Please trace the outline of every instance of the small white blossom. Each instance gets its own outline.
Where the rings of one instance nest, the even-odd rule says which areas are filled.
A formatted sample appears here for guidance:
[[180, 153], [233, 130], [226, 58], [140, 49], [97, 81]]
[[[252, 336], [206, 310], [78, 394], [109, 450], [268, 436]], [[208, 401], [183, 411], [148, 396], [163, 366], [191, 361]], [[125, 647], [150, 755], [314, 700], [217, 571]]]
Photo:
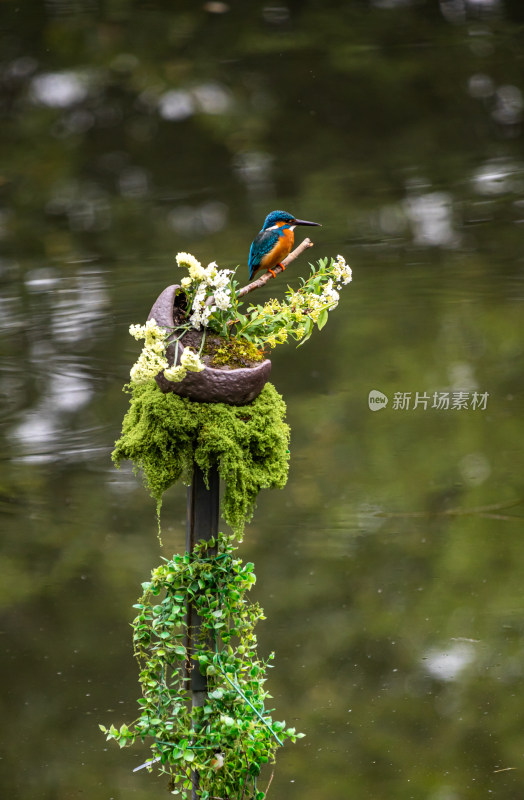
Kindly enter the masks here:
[[304, 305], [306, 301], [304, 297], [300, 292], [296, 291], [289, 294], [289, 301], [288, 301], [291, 306], [299, 308]]
[[205, 365], [200, 359], [199, 355], [190, 348], [186, 347], [183, 352], [180, 359], [180, 364], [187, 370], [193, 372], [200, 372], [205, 369]]
[[205, 293], [200, 290], [202, 284], [200, 284], [199, 288], [195, 294], [193, 301], [192, 308], [192, 313], [190, 317], [190, 321], [193, 327], [197, 330], [200, 326], [202, 321], [202, 313], [205, 306]]
[[346, 285], [352, 281], [352, 271], [350, 266], [345, 261], [344, 256], [338, 255], [336, 261], [332, 264], [331, 270], [337, 283]]
[[192, 309], [195, 311], [201, 307], [205, 305], [207, 284], [205, 282], [201, 282], [198, 286], [193, 299]]
[[204, 271], [204, 278], [207, 283], [213, 285], [219, 271], [216, 262], [211, 262], [208, 266]]
[[192, 283], [192, 278], [188, 276], [184, 276], [186, 277], [182, 278], [180, 283], [182, 288], [188, 288]]
[[150, 319], [143, 325], [131, 325], [129, 329], [130, 334], [137, 340], [144, 339], [145, 341], [141, 354], [131, 369], [130, 373], [131, 381], [135, 383], [144, 383], [148, 381], [156, 375], [168, 365], [165, 355], [165, 339], [166, 333], [165, 329], [158, 326], [154, 319]]
[[314, 294], [307, 296], [306, 300], [307, 306], [307, 313], [316, 324], [321, 313], [324, 308], [324, 304], [321, 302], [321, 298], [317, 295]]
[[144, 347], [138, 359], [131, 369], [130, 374], [131, 381], [135, 383], [145, 383], [152, 379], [168, 365], [167, 359], [151, 350], [150, 348]]
[[204, 268], [200, 265], [196, 265], [189, 268], [189, 274], [193, 282], [194, 281], [199, 281], [203, 280], [205, 276], [205, 272]]
[[151, 351], [159, 355], [164, 354], [165, 350], [165, 344], [163, 340], [155, 340], [148, 344], [146, 343], [147, 348]]
[[190, 322], [195, 329], [199, 329], [201, 325], [207, 326], [213, 308], [206, 306], [207, 283], [201, 281], [194, 296], [192, 306], [192, 313], [190, 317]]
[[129, 328], [129, 332], [131, 336], [137, 340], [139, 340], [145, 338], [145, 333], [143, 334], [141, 329], [145, 326], [141, 326], [137, 324], [132, 324]]
[[200, 328], [201, 324], [201, 313], [200, 309], [196, 311], [190, 316], [190, 322], [193, 327], [194, 328], [198, 330]]
[[330, 278], [328, 282], [324, 288], [323, 287], [323, 292], [320, 298], [320, 301], [331, 310], [335, 308], [338, 304], [339, 298], [339, 294], [333, 287], [333, 280]]
[[199, 372], [205, 369], [205, 365], [200, 359], [198, 354], [194, 352], [191, 348], [187, 347], [183, 352], [180, 359], [180, 364], [165, 368], [164, 371], [164, 377], [168, 380], [175, 382], [181, 382], [186, 376], [188, 371], [195, 372]]
[[214, 293], [214, 300], [217, 308], [224, 311], [231, 307], [230, 290], [216, 289]]
[[206, 327], [209, 321], [209, 316], [210, 318], [212, 312], [212, 308], [208, 306], [207, 306], [202, 309], [201, 314], [201, 324], [205, 327]]
[[188, 270], [192, 267], [201, 267], [200, 263], [192, 254], [184, 252], [179, 252], [176, 256], [176, 260], [179, 267], [188, 269]]
[[203, 280], [205, 273], [205, 271], [200, 262], [190, 253], [181, 252], [177, 254], [176, 259], [178, 266], [183, 268], [187, 268], [192, 281]]
[[148, 320], [144, 325], [140, 325], [136, 324], [129, 327], [129, 333], [137, 340], [144, 339], [148, 345], [149, 344], [159, 339], [163, 341], [165, 337], [165, 329], [160, 327], [153, 318]]
[[164, 377], [168, 380], [175, 382], [179, 382], [183, 380], [187, 374], [187, 370], [184, 366], [180, 365], [174, 365], [171, 367], [167, 367], [164, 371]]
[[230, 280], [229, 276], [233, 273], [231, 270], [224, 269], [218, 271], [214, 278], [213, 283], [214, 287], [219, 290], [224, 290], [228, 285]]
[[204, 306], [194, 311], [190, 318], [191, 325], [196, 329], [198, 329], [202, 326], [207, 327], [213, 308]]

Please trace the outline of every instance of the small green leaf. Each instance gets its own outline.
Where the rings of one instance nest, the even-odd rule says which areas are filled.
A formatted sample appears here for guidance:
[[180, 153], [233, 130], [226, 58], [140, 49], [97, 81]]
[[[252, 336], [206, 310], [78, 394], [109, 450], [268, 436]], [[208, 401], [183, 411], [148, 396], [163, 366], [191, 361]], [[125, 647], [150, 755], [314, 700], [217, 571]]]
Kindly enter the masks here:
[[328, 318], [328, 310], [324, 309], [320, 314], [317, 321], [317, 325], [319, 330], [320, 330], [324, 327], [327, 322]]

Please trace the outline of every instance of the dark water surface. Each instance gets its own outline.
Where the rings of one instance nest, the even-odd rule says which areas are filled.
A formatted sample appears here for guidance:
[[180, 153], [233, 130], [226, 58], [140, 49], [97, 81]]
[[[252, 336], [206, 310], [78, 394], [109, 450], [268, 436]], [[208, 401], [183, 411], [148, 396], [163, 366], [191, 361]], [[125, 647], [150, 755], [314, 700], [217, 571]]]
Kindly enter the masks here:
[[[287, 402], [292, 434], [290, 477], [285, 491], [263, 493], [240, 553], [257, 565], [256, 597], [267, 612], [259, 633], [262, 652], [277, 651], [270, 683], [277, 715], [308, 734], [280, 752], [269, 799], [472, 800], [489, 797], [520, 800], [524, 795], [524, 343], [523, 5], [519, 2], [480, 0], [260, 3], [49, 3], [2, 3], [0, 33], [2, 166], [0, 171], [1, 469], [0, 476], [2, 733], [0, 795], [13, 800], [119, 799], [167, 797], [164, 779], [132, 771], [147, 751], [106, 745], [97, 724], [130, 721], [136, 716], [137, 672], [131, 645], [132, 606], [152, 567], [184, 546], [185, 490], [179, 486], [165, 495], [163, 551], [157, 541], [153, 502], [129, 469], [114, 470], [109, 456], [128, 402], [121, 389], [138, 351], [128, 324], [143, 321], [159, 291], [176, 279], [175, 253], [182, 249], [245, 273], [249, 244], [268, 210], [281, 207], [324, 225], [314, 233], [314, 258], [343, 253], [355, 272], [326, 328], [299, 350], [287, 344], [274, 352], [272, 380]], [[291, 282], [308, 271], [304, 258], [284, 275]], [[387, 407], [371, 411], [370, 391], [387, 396]], [[280, 296], [286, 280], [262, 290]]]

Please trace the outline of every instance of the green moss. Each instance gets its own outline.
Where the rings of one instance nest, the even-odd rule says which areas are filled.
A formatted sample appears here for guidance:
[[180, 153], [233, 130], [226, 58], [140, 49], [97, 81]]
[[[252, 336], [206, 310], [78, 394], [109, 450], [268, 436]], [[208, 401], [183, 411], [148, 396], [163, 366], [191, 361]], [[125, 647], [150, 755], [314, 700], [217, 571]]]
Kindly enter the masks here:
[[244, 525], [251, 518], [258, 492], [263, 488], [283, 488], [287, 480], [288, 463], [289, 428], [285, 421], [286, 405], [272, 384], [267, 383], [260, 395], [249, 405], [237, 407], [224, 404], [198, 403], [171, 393], [163, 394], [152, 380], [150, 383], [133, 386], [130, 407], [123, 420], [122, 435], [116, 442], [112, 457], [116, 465], [127, 459], [132, 461], [136, 472], [143, 470], [145, 483], [160, 509], [163, 493], [178, 480], [190, 485], [195, 461], [207, 476], [210, 467], [216, 465], [225, 485], [222, 512], [225, 520], [237, 535], [241, 535]]
[[223, 340], [221, 346], [216, 349], [212, 354], [213, 355], [212, 366], [218, 367], [226, 364], [236, 366], [247, 367], [254, 363], [262, 361], [265, 357], [263, 351], [250, 342], [234, 338], [227, 340]]

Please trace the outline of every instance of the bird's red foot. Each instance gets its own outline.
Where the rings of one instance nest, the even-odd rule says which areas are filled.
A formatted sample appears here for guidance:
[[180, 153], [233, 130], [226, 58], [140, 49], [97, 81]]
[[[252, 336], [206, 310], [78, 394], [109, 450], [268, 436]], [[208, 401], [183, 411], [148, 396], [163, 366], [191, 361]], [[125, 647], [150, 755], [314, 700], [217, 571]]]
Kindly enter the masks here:
[[268, 268], [268, 272], [270, 272], [274, 279], [275, 277], [276, 279], [276, 275], [273, 269], [272, 268]]
[[281, 264], [277, 265], [281, 267], [284, 272], [286, 268], [283, 263], [279, 263]]

